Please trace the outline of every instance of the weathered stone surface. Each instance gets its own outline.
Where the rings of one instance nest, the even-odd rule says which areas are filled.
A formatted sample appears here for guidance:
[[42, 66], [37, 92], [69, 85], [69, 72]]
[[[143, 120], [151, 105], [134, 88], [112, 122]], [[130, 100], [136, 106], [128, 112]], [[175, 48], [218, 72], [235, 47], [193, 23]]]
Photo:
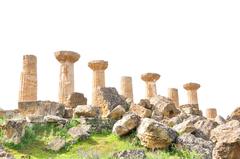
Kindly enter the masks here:
[[10, 119], [12, 120], [7, 120], [4, 126], [3, 125], [4, 132], [4, 136], [9, 142], [13, 142], [15, 144], [19, 144], [21, 142], [21, 138], [24, 136], [25, 132], [25, 128], [27, 124], [27, 121], [24, 119]]
[[163, 114], [160, 112], [161, 111], [156, 109], [152, 111], [152, 115], [151, 118], [157, 121], [162, 121], [164, 118]]
[[194, 124], [199, 121], [203, 120], [207, 120], [208, 119], [202, 116], [194, 115], [188, 115], [190, 116], [186, 119], [184, 120], [191, 120]]
[[237, 120], [232, 120], [224, 124], [220, 125], [211, 131], [211, 140], [216, 143], [216, 146], [214, 147], [213, 154], [213, 158], [216, 159], [238, 159], [240, 156], [240, 150], [239, 152], [240, 146], [240, 122]]
[[79, 116], [88, 117], [98, 117], [99, 115], [99, 111], [98, 107], [93, 106], [89, 105], [80, 105], [76, 107], [74, 111], [74, 115], [72, 116], [77, 117], [81, 117]]
[[146, 156], [144, 150], [127, 150], [123, 151], [114, 153], [112, 157], [116, 159], [146, 159]]
[[38, 100], [37, 99], [37, 57], [34, 55], [24, 55], [23, 58], [23, 68], [22, 70], [20, 79], [21, 81], [19, 95], [19, 102], [34, 101]]
[[0, 145], [0, 158], [3, 159], [14, 159], [14, 157], [12, 155], [5, 151], [2, 145]]
[[182, 113], [172, 118], [168, 119], [164, 119], [161, 121], [160, 122], [170, 127], [173, 127], [184, 122], [189, 123], [187, 122], [192, 123], [194, 124], [200, 120], [206, 120], [206, 118], [202, 116], [193, 115], [184, 113], [185, 112], [180, 112]]
[[84, 94], [75, 92], [74, 92], [70, 94], [67, 99], [66, 106], [71, 108], [75, 108], [79, 105], [87, 105], [87, 99], [88, 98], [84, 97]]
[[200, 120], [198, 121], [194, 124], [194, 125], [196, 129], [196, 132], [195, 130], [194, 134], [196, 137], [200, 137], [206, 140], [209, 140], [210, 136], [211, 130], [217, 127], [218, 125], [217, 123], [211, 120]]
[[219, 124], [219, 125], [227, 123], [226, 122], [226, 121], [223, 117], [218, 115], [219, 116], [215, 116], [217, 117], [213, 120]]
[[213, 159], [240, 159], [240, 144], [233, 144], [232, 142], [232, 144], [220, 142], [217, 142], [213, 150]]
[[130, 111], [136, 114], [142, 118], [150, 118], [152, 114], [152, 111], [149, 109], [143, 107], [143, 106], [132, 104], [130, 108]]
[[214, 146], [212, 142], [210, 141], [205, 140], [201, 138], [198, 138], [193, 135], [189, 133], [187, 133], [178, 137], [176, 141], [177, 145], [178, 148], [182, 149], [188, 149], [188, 150], [197, 152], [201, 157], [203, 159], [212, 159], [212, 151]]
[[66, 143], [65, 140], [59, 137], [56, 138], [49, 142], [46, 148], [49, 150], [56, 151], [56, 152], [60, 150], [65, 147]]
[[173, 129], [174, 130], [181, 134], [187, 133], [191, 133], [195, 131], [196, 129], [194, 126], [193, 122], [191, 120], [188, 120], [184, 121], [181, 123], [174, 126]]
[[32, 123], [44, 123], [45, 121], [44, 120], [44, 116], [40, 115], [30, 115], [26, 117], [27, 122]]
[[49, 123], [54, 123], [65, 124], [69, 121], [67, 119], [59, 117], [60, 116], [46, 115], [48, 116], [44, 116], [44, 122]]
[[153, 106], [148, 99], [141, 99], [139, 103], [137, 104], [141, 106], [142, 106], [147, 109], [152, 109]]
[[76, 140], [80, 139], [82, 140], [86, 139], [90, 136], [89, 131], [91, 126], [89, 125], [79, 125], [79, 126], [71, 128], [68, 130], [68, 134], [73, 138]]
[[128, 134], [131, 130], [135, 129], [138, 126], [140, 121], [140, 117], [137, 115], [133, 113], [128, 113], [124, 115], [123, 118], [119, 120], [114, 124], [112, 132], [119, 136], [122, 136]]
[[148, 148], [154, 149], [157, 148], [163, 149], [168, 147], [176, 138], [178, 133], [173, 130], [154, 120], [155, 119], [144, 118], [139, 126], [137, 130], [137, 136], [140, 140], [142, 145]]
[[20, 114], [25, 116], [32, 115], [44, 115], [42, 116], [50, 115], [54, 115], [58, 116], [63, 117], [65, 112], [65, 106], [62, 104], [56, 102], [46, 101], [36, 101], [32, 102], [19, 102], [18, 105], [19, 110]]
[[79, 118], [81, 125], [89, 125], [91, 126], [89, 132], [92, 133], [99, 133], [109, 131], [107, 132], [112, 131], [112, 129], [114, 125], [116, 122], [117, 121], [112, 119], [106, 118], [102, 118], [94, 117], [88, 118], [90, 117], [85, 118], [87, 117], [81, 117]]
[[172, 127], [183, 122], [184, 120], [190, 117], [191, 116], [185, 113], [181, 112], [180, 114], [168, 120], [168, 125]]
[[101, 116], [106, 117], [113, 109], [119, 105], [122, 105], [127, 111], [127, 105], [126, 101], [122, 99], [120, 95], [118, 93], [116, 89], [117, 88], [106, 87], [102, 87], [104, 88], [99, 88], [97, 92], [96, 103], [96, 107], [97, 105], [100, 109]]
[[161, 96], [156, 96], [150, 99], [151, 104], [153, 104], [153, 110], [156, 110], [162, 113], [165, 118], [171, 118], [175, 116], [181, 112], [176, 108], [174, 103], [168, 98]]
[[214, 142], [220, 142], [229, 143], [240, 142], [240, 122], [236, 120], [231, 120], [233, 121], [230, 121], [225, 124], [220, 125], [216, 127], [216, 128], [211, 131], [211, 140]]
[[125, 113], [126, 112], [123, 106], [119, 105], [113, 109], [107, 116], [107, 118], [116, 119], [117, 120], [121, 118]]
[[16, 110], [5, 110], [1, 109], [3, 110], [0, 109], [0, 117], [2, 117], [6, 119], [11, 119], [11, 118], [19, 116], [19, 112], [16, 108]]
[[199, 111], [198, 104], [184, 104], [186, 105], [181, 105], [180, 107], [181, 111], [187, 113], [185, 114], [197, 115], [202, 116], [202, 112], [200, 109]]
[[125, 99], [126, 102], [128, 106], [128, 109], [130, 105], [134, 103], [132, 99], [131, 98], [126, 98], [128, 99]]
[[67, 108], [66, 106], [65, 111], [64, 118], [72, 118], [73, 117], [74, 109], [72, 108]]
[[236, 120], [240, 121], [240, 107], [237, 107], [231, 114], [231, 115], [227, 117], [227, 120]]

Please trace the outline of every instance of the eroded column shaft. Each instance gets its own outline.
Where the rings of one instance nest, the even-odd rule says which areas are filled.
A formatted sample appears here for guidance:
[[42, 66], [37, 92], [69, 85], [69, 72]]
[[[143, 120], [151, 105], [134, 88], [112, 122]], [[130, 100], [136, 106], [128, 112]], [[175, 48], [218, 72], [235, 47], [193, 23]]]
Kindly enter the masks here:
[[94, 70], [93, 73], [93, 86], [92, 90], [93, 88], [92, 93], [92, 104], [95, 105], [96, 105], [97, 96], [97, 92], [98, 88], [105, 87], [105, 70]]
[[179, 107], [179, 101], [178, 90], [174, 88], [169, 88], [168, 91], [168, 96], [174, 103], [177, 108]]
[[23, 71], [22, 69], [20, 80], [21, 80], [19, 96], [19, 102], [32, 101], [36, 101], [37, 99], [37, 60], [36, 56], [32, 55], [27, 55], [23, 56]]
[[154, 82], [149, 81], [147, 82], [146, 83], [146, 97], [147, 99], [151, 98], [155, 96], [157, 96], [157, 94], [156, 83]]
[[188, 104], [198, 104], [198, 100], [197, 91], [195, 90], [189, 90], [187, 91], [188, 99]]
[[60, 74], [59, 91], [59, 102], [62, 103], [66, 104], [68, 96], [73, 92], [74, 92], [74, 64], [71, 62], [65, 61], [67, 62], [62, 62], [60, 68]]
[[211, 119], [215, 119], [217, 115], [217, 110], [214, 108], [208, 108], [206, 111], [206, 117]]
[[133, 102], [133, 93], [132, 82], [132, 78], [130, 77], [124, 76], [122, 77], [121, 78], [121, 87], [120, 94], [125, 97], [131, 99]]

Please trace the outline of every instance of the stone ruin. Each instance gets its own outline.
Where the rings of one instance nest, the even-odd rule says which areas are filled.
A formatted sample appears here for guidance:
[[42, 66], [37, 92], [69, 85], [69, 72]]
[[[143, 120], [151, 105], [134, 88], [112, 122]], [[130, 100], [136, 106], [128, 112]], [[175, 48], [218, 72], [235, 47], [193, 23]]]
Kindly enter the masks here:
[[[169, 88], [167, 97], [157, 94], [156, 82], [160, 79], [160, 75], [156, 73], [146, 73], [141, 75], [141, 79], [145, 82], [145, 97], [136, 103], [134, 99], [133, 90], [132, 77], [128, 76], [122, 76], [120, 84], [120, 94], [115, 87], [105, 87], [105, 71], [108, 67], [108, 62], [103, 60], [96, 60], [88, 62], [88, 67], [93, 71], [92, 88], [92, 99], [90, 105], [83, 93], [74, 92], [74, 63], [78, 61], [80, 57], [78, 53], [71, 51], [59, 51], [55, 53], [55, 57], [60, 64], [59, 89], [59, 98], [58, 102], [48, 101], [40, 101], [37, 97], [37, 57], [33, 55], [23, 55], [23, 68], [21, 74], [18, 109], [14, 110], [4, 110], [0, 109], [0, 116], [8, 119], [5, 124], [0, 126], [4, 130], [5, 138], [16, 144], [21, 142], [21, 138], [24, 136], [25, 128], [28, 123], [56, 123], [63, 124], [67, 122], [72, 118], [80, 118], [82, 125], [69, 129], [68, 133], [75, 138], [88, 138], [91, 132], [97, 132], [103, 129], [110, 129], [115, 134], [121, 137], [129, 134], [131, 131], [136, 130], [136, 135], [140, 140], [143, 146], [150, 149], [163, 149], [167, 148], [173, 143], [177, 145], [177, 148], [190, 150], [201, 154], [203, 159], [220, 159], [224, 158], [229, 159], [238, 159], [240, 155], [239, 151], [240, 145], [240, 108], [238, 108], [230, 115], [225, 119], [218, 115], [216, 108], [208, 108], [206, 111], [206, 117], [202, 116], [202, 112], [199, 108], [197, 92], [201, 84], [193, 83], [187, 83], [182, 86], [187, 91], [188, 103], [180, 105], [179, 100], [178, 89], [174, 88]], [[49, 143], [48, 148], [56, 151], [60, 150], [65, 143], [65, 141], [59, 138]], [[116, 156], [123, 154], [124, 153], [120, 152], [114, 155]], [[0, 144], [0, 150], [4, 152]], [[141, 154], [145, 152], [141, 151]]]

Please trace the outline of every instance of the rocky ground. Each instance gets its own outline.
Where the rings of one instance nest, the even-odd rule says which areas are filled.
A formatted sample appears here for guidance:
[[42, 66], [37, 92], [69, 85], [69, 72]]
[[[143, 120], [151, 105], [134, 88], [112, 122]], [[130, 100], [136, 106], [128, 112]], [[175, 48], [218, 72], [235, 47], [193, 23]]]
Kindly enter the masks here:
[[[204, 117], [199, 109], [198, 105], [183, 105], [178, 108], [176, 108], [174, 103], [168, 98], [161, 96], [154, 97], [149, 100], [143, 99], [134, 104], [131, 100], [122, 98], [114, 88], [102, 88], [99, 93], [98, 101], [101, 107], [86, 105], [86, 99], [81, 96], [81, 100], [77, 100], [73, 97], [69, 99], [72, 106], [62, 106], [61, 104], [48, 102], [37, 102], [37, 110], [33, 113], [25, 109], [26, 117], [21, 117], [9, 119], [3, 119], [1, 122], [1, 130], [0, 137], [1, 141], [0, 150], [0, 157], [3, 158], [135, 158], [190, 158], [217, 159], [240, 159], [240, 108], [238, 108], [226, 119], [218, 116], [214, 119], [208, 119]], [[23, 108], [27, 109], [23, 102], [21, 104]], [[32, 105], [35, 103], [27, 103]]]

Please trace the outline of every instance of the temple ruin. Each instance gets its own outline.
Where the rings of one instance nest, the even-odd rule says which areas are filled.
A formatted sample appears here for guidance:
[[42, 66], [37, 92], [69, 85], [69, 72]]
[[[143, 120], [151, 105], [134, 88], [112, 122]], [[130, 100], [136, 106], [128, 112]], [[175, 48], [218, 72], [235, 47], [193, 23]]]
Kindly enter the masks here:
[[[67, 146], [88, 138], [92, 134], [97, 133], [110, 132], [120, 137], [131, 134], [138, 138], [142, 146], [150, 150], [167, 149], [172, 145], [184, 147], [191, 151], [197, 152], [204, 155], [204, 158], [208, 158], [211, 153], [215, 156], [228, 156], [223, 158], [235, 159], [240, 155], [239, 151], [240, 129], [240, 106], [229, 116], [225, 119], [217, 114], [217, 108], [210, 108], [206, 109], [206, 117], [204, 117], [202, 112], [199, 107], [197, 90], [200, 88], [200, 84], [191, 82], [183, 85], [183, 88], [187, 91], [188, 103], [182, 105], [179, 101], [179, 92], [177, 88], [168, 88], [167, 97], [158, 94], [157, 89], [156, 82], [160, 79], [160, 75], [156, 73], [146, 73], [141, 75], [141, 79], [145, 85], [145, 95], [137, 104], [133, 91], [133, 82], [131, 76], [121, 76], [119, 93], [115, 87], [106, 87], [105, 82], [105, 71], [108, 67], [108, 61], [100, 60], [95, 60], [88, 62], [88, 67], [93, 71], [92, 84], [92, 100], [90, 105], [83, 92], [74, 92], [74, 64], [80, 59], [80, 54], [72, 51], [59, 51], [54, 54], [60, 65], [60, 69], [58, 98], [59, 102], [49, 101], [40, 101], [37, 97], [37, 57], [33, 55], [23, 55], [23, 66], [21, 74], [21, 81], [19, 94], [18, 109], [14, 110], [6, 110], [0, 109], [0, 117], [7, 121], [0, 126], [4, 137], [3, 141], [11, 142], [15, 144], [20, 144], [24, 136], [27, 127], [32, 127], [36, 123], [36, 128], [35, 132], [40, 132], [39, 125], [50, 126], [46, 124], [51, 124], [56, 127], [54, 138], [45, 145], [44, 150], [59, 151]], [[60, 136], [58, 133], [63, 127], [65, 136]], [[55, 146], [55, 142], [59, 144], [61, 146]], [[221, 151], [224, 150], [224, 155]]]
[[[14, 115], [14, 113], [19, 113], [25, 116], [32, 114], [46, 115], [47, 114], [55, 114], [54, 110], [55, 111], [61, 112], [61, 116], [72, 117], [74, 111], [79, 104], [87, 105], [87, 100], [82, 93], [74, 92], [74, 63], [78, 61], [81, 55], [72, 51], [59, 51], [54, 53], [55, 57], [60, 64], [59, 85], [58, 98], [59, 96], [59, 106], [57, 102], [43, 101], [38, 101], [37, 96], [37, 57], [33, 55], [23, 55], [23, 68], [21, 74], [21, 84], [19, 94], [19, 101], [18, 110], [11, 111], [7, 111], [8, 114]], [[110, 96], [112, 96], [110, 92], [114, 92], [115, 99], [124, 105], [124, 109], [128, 109], [124, 103], [121, 98], [122, 98], [128, 102], [134, 103], [133, 98], [133, 88], [132, 77], [128, 76], [122, 76], [120, 83], [120, 93], [118, 94], [117, 91], [112, 88], [107, 88], [105, 85], [105, 71], [108, 67], [108, 62], [103, 60], [95, 60], [88, 62], [88, 67], [93, 71], [92, 86], [92, 100], [91, 105], [95, 106], [100, 108], [101, 114], [106, 117], [107, 116], [113, 116], [112, 114], [108, 115], [116, 105], [112, 101], [108, 101]], [[200, 85], [196, 83], [188, 83], [183, 86], [187, 91], [188, 99], [188, 104], [180, 106], [179, 101], [178, 89], [174, 88], [168, 88], [168, 97], [174, 104], [177, 109], [181, 109], [186, 110], [189, 108], [198, 109], [198, 104], [197, 89], [200, 88]], [[150, 99], [154, 97], [158, 96], [156, 85], [156, 82], [160, 79], [160, 75], [156, 73], [146, 73], [141, 75], [141, 79], [145, 82], [145, 99]], [[213, 109], [209, 109], [207, 112], [207, 117], [212, 118], [216, 116]], [[63, 113], [62, 106], [66, 107], [65, 108], [65, 116]], [[123, 110], [123, 107], [116, 107], [119, 109], [113, 111]], [[1, 110], [2, 117], [6, 111]], [[145, 109], [150, 109], [150, 102], [149, 104]], [[103, 108], [99, 107], [101, 104]], [[100, 89], [105, 88], [107, 89]]]

